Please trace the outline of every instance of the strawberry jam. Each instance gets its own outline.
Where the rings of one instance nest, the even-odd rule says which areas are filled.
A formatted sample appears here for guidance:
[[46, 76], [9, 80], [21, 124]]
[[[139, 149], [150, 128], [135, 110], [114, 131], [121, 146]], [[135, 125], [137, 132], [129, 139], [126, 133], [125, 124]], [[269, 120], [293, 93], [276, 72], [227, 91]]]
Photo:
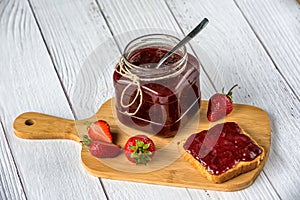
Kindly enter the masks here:
[[[200, 108], [200, 99], [199, 64], [196, 58], [186, 52], [185, 47], [168, 58], [164, 64], [160, 67], [156, 68], [157, 64], [160, 60], [177, 42], [177, 40], [169, 46], [163, 46], [170, 39], [175, 39], [169, 36], [164, 38], [163, 42], [150, 43], [145, 45], [141, 45], [145, 41], [153, 40], [153, 36], [149, 35], [147, 40], [139, 40], [136, 45], [129, 44], [125, 50], [123, 56], [123, 63], [119, 63], [116, 67], [113, 77], [116, 97], [116, 106], [117, 116], [120, 122], [130, 127], [152, 134], [156, 134], [162, 137], [170, 137], [175, 135], [181, 125], [185, 124]], [[154, 35], [156, 40], [164, 35]], [[141, 47], [137, 48], [140, 44]]]
[[216, 125], [207, 131], [207, 130], [202, 131], [199, 133], [194, 134], [189, 137], [184, 145], [184, 149], [189, 153], [206, 168], [209, 173], [214, 175], [218, 175], [223, 173], [230, 169], [235, 167], [240, 161], [251, 161], [253, 160], [262, 153], [262, 149], [255, 144], [247, 135], [245, 135], [237, 124], [233, 122], [228, 122]]

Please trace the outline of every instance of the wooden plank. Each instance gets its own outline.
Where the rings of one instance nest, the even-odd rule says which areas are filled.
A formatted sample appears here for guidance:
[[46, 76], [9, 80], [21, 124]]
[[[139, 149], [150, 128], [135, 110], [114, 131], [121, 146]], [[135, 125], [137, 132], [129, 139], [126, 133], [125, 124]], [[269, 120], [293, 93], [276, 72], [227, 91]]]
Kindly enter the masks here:
[[242, 0], [237, 0], [236, 2], [243, 14], [247, 19], [249, 23], [272, 60], [277, 69], [281, 73], [292, 88], [294, 93], [300, 98], [300, 81], [299, 83], [300, 65], [300, 24], [299, 22], [300, 14], [299, 10], [300, 6], [296, 1], [286, 1], [274, 0], [260, 1], [253, 3]]
[[[207, 34], [203, 35], [204, 40], [209, 42], [204, 44], [196, 38], [196, 41], [204, 45], [212, 58], [214, 65], [206, 68], [217, 88], [222, 88], [225, 83], [234, 81], [239, 83], [240, 89], [235, 91], [234, 98], [236, 102], [250, 104], [258, 106], [262, 108], [268, 112], [271, 119], [271, 125], [273, 134], [272, 139], [270, 157], [264, 169], [267, 178], [281, 198], [292, 199], [299, 197], [298, 189], [300, 184], [299, 175], [300, 161], [293, 159], [300, 156], [299, 146], [298, 144], [299, 136], [295, 134], [299, 130], [298, 126], [300, 117], [299, 101], [293, 93], [284, 79], [278, 72], [267, 54], [238, 8], [234, 8], [234, 2], [230, 1], [213, 1], [213, 6], [203, 2], [199, 4], [186, 1], [169, 1], [168, 3], [171, 9], [184, 31], [186, 32], [191, 23], [200, 17], [207, 16], [211, 22], [211, 26], [207, 28]], [[257, 186], [258, 191], [262, 193], [266, 192], [260, 188], [263, 186]], [[273, 197], [274, 190], [268, 190]], [[279, 27], [274, 23], [274, 29]], [[183, 12], [188, 14], [182, 16]]]
[[[21, 113], [26, 111], [33, 110], [69, 118], [73, 118], [70, 108], [42, 39], [27, 1], [7, 1], [5, 0], [0, 2], [0, 52], [1, 58], [0, 67], [1, 71], [0, 76], [0, 115], [8, 141], [11, 147], [13, 156], [23, 184], [27, 199], [104, 199], [106, 198], [98, 179], [88, 175], [80, 164], [80, 160], [79, 153], [81, 149], [80, 145], [73, 142], [63, 141], [56, 142], [50, 141], [36, 141], [33, 143], [29, 141], [19, 139], [14, 136], [12, 124], [15, 117]], [[16, 198], [12, 195], [7, 197], [9, 199], [17, 199], [22, 198], [22, 190], [19, 183], [15, 182], [19, 194], [15, 194]], [[5, 179], [12, 178], [9, 174], [1, 174]], [[9, 164], [1, 159], [1, 165]], [[14, 168], [14, 165], [7, 168]]]
[[[101, 7], [114, 35], [117, 35], [127, 31], [146, 28], [151, 28], [177, 31], [175, 32], [180, 32], [180, 28], [177, 24], [177, 15], [175, 20], [169, 10], [167, 5], [162, 1], [141, 2], [139, 1], [124, 1], [112, 2], [107, 0], [100, 2]], [[218, 61], [218, 59], [205, 52], [203, 52], [206, 47], [211, 44], [207, 39], [207, 35], [211, 34], [209, 30], [216, 26], [211, 22], [203, 32], [197, 37], [198, 45], [193, 46], [196, 51], [204, 58], [204, 64], [209, 66], [215, 63], [212, 61]], [[276, 195], [276, 194], [271, 185], [267, 179], [262, 179], [261, 182], [270, 190], [264, 191], [260, 186], [252, 186], [253, 189], [249, 189], [234, 193], [233, 197], [237, 197], [242, 198], [246, 196], [251, 196], [253, 192], [258, 193], [258, 194], [263, 192], [271, 197]], [[203, 98], [208, 99], [214, 92], [213, 86], [209, 81], [209, 77], [203, 77], [202, 84]], [[185, 15], [189, 18], [188, 24], [181, 24], [181, 27], [190, 30], [198, 24], [201, 19], [207, 15], [199, 13], [198, 12], [197, 17], [190, 15]], [[204, 198], [210, 195], [221, 198], [220, 194], [210, 191], [197, 190], [195, 194]], [[225, 82], [228, 87], [234, 83], [232, 78], [227, 78], [222, 81], [222, 86], [218, 85], [219, 90], [223, 87]], [[184, 15], [189, 7], [185, 6], [185, 2], [179, 3], [182, 10], [180, 15]], [[206, 3], [207, 7], [216, 6], [214, 2], [208, 1]], [[215, 16], [221, 16], [220, 14], [214, 13]], [[222, 52], [225, 57], [227, 52]], [[226, 197], [231, 197], [230, 192]], [[118, 41], [118, 45], [123, 43]], [[211, 77], [216, 79], [216, 75]], [[135, 13], [132, 13], [133, 9]], [[211, 18], [210, 14], [208, 17]], [[257, 183], [253, 184], [257, 185]]]
[[7, 199], [26, 199], [26, 196], [16, 167], [11, 152], [9, 145], [7, 142], [7, 139], [3, 129], [2, 123], [0, 123], [0, 199], [4, 200]]
[[[102, 103], [114, 93], [112, 81], [112, 73], [114, 69], [114, 65], [120, 56], [120, 53], [117, 47], [97, 5], [92, 1], [77, 0], [75, 1], [39, 1], [31, 1], [33, 9], [56, 67], [56, 68], [68, 95], [73, 109], [78, 119], [84, 118], [96, 112]], [[158, 186], [121, 182], [110, 182], [108, 185], [106, 180], [102, 180], [107, 192], [108, 198], [120, 197], [133, 196], [137, 199], [138, 197], [135, 191], [139, 191], [139, 196], [147, 196], [147, 199], [167, 199], [170, 193], [177, 194], [177, 199], [188, 199], [186, 189], [177, 189], [165, 187], [158, 189]], [[149, 198], [148, 194], [153, 194]], [[77, 95], [81, 95], [79, 99]], [[88, 61], [85, 61], [88, 56]]]

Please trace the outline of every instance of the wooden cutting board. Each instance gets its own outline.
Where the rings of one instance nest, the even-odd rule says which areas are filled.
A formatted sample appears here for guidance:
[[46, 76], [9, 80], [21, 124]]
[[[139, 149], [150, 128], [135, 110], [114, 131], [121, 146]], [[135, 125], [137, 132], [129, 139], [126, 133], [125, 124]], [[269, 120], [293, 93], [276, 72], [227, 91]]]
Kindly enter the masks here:
[[[204, 189], [210, 190], [233, 191], [244, 189], [252, 184], [263, 168], [269, 155], [271, 134], [270, 129], [270, 123], [267, 113], [261, 109], [253, 106], [239, 104], [235, 104], [233, 111], [225, 120], [216, 122], [214, 124], [207, 121], [206, 116], [208, 101], [201, 101], [201, 108], [200, 113], [191, 120], [182, 128], [174, 138], [160, 138], [153, 136], [152, 138], [158, 149], [152, 161], [146, 165], [136, 165], [128, 161], [123, 153], [114, 158], [99, 159], [91, 155], [87, 147], [83, 147], [81, 153], [82, 162], [87, 171], [94, 176], [111, 179], [130, 181], [173, 186]], [[238, 123], [240, 127], [250, 134], [265, 150], [266, 154], [265, 158], [257, 168], [221, 184], [217, 184], [210, 182], [198, 172], [185, 160], [181, 156], [183, 152], [182, 145], [185, 139], [191, 134], [209, 128], [215, 124], [224, 122], [225, 121], [233, 121]], [[96, 115], [88, 119], [76, 121], [56, 117], [38, 113], [30, 112], [22, 114], [15, 119], [14, 124], [15, 133], [19, 138], [34, 139], [68, 139], [80, 142], [87, 131], [86, 121], [92, 122], [101, 119], [105, 120], [110, 124], [113, 137], [115, 143], [123, 147], [129, 137], [135, 135], [143, 133], [123, 125], [115, 118], [114, 99], [110, 99], [101, 106]]]

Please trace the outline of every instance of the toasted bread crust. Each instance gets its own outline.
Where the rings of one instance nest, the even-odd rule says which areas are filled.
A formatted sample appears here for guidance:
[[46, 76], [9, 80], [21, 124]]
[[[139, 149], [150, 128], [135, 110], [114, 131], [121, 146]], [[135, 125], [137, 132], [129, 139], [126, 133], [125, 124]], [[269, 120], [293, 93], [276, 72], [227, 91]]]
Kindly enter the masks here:
[[264, 148], [257, 144], [257, 142], [248, 134], [243, 130], [242, 130], [244, 134], [248, 136], [256, 145], [262, 149], [262, 153], [253, 160], [251, 161], [246, 161], [248, 162], [243, 161], [239, 162], [234, 168], [230, 169], [223, 173], [218, 175], [214, 175], [209, 173], [203, 165], [190, 154], [186, 152], [183, 155], [184, 158], [197, 170], [205, 177], [209, 180], [215, 183], [222, 183], [235, 177], [243, 173], [245, 173], [254, 169], [258, 166], [263, 159], [265, 155], [265, 153]]

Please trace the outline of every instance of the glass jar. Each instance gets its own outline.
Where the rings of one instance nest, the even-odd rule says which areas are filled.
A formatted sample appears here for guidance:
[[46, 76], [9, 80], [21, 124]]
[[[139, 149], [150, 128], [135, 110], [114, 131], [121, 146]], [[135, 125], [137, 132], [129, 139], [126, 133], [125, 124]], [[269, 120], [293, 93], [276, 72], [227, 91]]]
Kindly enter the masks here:
[[162, 137], [170, 137], [176, 134], [180, 126], [185, 124], [200, 108], [201, 95], [200, 86], [199, 62], [193, 55], [189, 54], [184, 46], [179, 49], [158, 68], [156, 68], [157, 64], [166, 53], [179, 42], [179, 39], [171, 35], [159, 34], [152, 34], [136, 38], [127, 45], [119, 62], [116, 66], [113, 77], [116, 100], [116, 110], [119, 121], [125, 125], [151, 134], [155, 134]]

